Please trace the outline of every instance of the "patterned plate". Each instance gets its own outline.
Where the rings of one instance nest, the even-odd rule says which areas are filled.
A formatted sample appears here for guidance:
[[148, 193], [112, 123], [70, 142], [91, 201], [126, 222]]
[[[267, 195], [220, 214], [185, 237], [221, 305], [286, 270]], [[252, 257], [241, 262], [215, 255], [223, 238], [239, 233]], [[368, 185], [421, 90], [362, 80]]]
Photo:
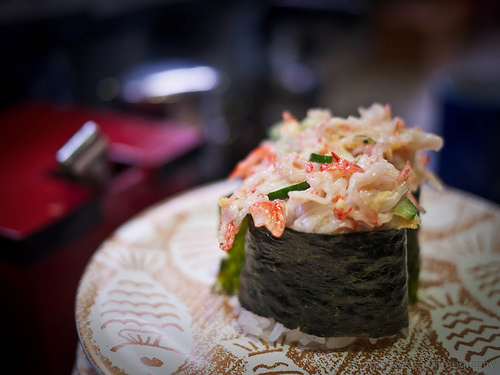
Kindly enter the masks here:
[[380, 340], [373, 344], [368, 340], [358, 340], [346, 348], [321, 352], [281, 344], [271, 345], [239, 335], [227, 297], [212, 294], [211, 289], [223, 252], [219, 250], [216, 233], [218, 225], [218, 197], [230, 193], [236, 186], [230, 182], [221, 182], [188, 192], [153, 207], [121, 227], [99, 248], [88, 265], [80, 283], [76, 301], [76, 320], [82, 348], [92, 368], [80, 356], [77, 363], [81, 373], [124, 374], [328, 374], [336, 373], [357, 374], [448, 374], [455, 371], [466, 374], [499, 374], [500, 367], [500, 208], [490, 203], [454, 190], [436, 191], [424, 188], [422, 195], [423, 206], [427, 209], [420, 234], [422, 251], [421, 279], [418, 305], [410, 307], [409, 335], [392, 341]]

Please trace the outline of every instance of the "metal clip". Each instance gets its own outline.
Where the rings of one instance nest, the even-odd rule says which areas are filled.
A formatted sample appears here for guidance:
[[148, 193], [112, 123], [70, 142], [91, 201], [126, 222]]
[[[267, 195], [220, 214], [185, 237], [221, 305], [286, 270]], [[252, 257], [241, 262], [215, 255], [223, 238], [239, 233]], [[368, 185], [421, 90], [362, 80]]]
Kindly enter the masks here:
[[94, 121], [89, 121], [84, 124], [56, 154], [56, 159], [60, 166], [62, 173], [67, 176], [87, 185], [101, 186], [108, 181], [110, 174], [110, 169], [107, 157], [108, 143], [99, 126]]

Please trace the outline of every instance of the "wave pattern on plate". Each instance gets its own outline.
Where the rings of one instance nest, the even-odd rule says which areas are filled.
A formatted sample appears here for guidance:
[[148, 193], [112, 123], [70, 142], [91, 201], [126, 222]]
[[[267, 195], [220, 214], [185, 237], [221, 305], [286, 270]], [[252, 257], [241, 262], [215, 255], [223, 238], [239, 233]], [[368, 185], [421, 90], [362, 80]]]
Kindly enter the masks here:
[[154, 374], [167, 373], [188, 375], [209, 374], [325, 374], [336, 373], [446, 375], [450, 373], [494, 375], [500, 370], [500, 320], [499, 316], [500, 288], [500, 208], [457, 191], [446, 189], [440, 192], [423, 189], [422, 203], [429, 213], [422, 215], [421, 246], [421, 279], [418, 305], [410, 307], [410, 327], [408, 336], [391, 342], [380, 340], [373, 344], [367, 340], [357, 340], [346, 348], [324, 351], [305, 350], [294, 345], [270, 344], [239, 335], [228, 297], [211, 294], [210, 287], [215, 278], [222, 252], [217, 245], [218, 198], [231, 192], [236, 184], [223, 182], [192, 191], [151, 208], [118, 230], [96, 253], [82, 278], [77, 297], [77, 321], [83, 349], [99, 371], [105, 374]]

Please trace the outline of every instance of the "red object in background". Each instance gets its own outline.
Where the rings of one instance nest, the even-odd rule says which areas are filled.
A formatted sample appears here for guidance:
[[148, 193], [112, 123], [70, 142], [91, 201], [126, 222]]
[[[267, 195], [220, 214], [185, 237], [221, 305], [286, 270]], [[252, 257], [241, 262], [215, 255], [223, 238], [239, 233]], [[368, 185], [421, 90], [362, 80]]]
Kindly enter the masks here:
[[0, 176], [4, 176], [0, 185], [0, 235], [18, 241], [46, 228], [91, 200], [94, 193], [85, 187], [57, 176], [56, 152], [87, 120], [93, 120], [98, 124], [109, 141], [109, 157], [111, 161], [146, 171], [158, 169], [180, 156], [200, 145], [202, 140], [199, 128], [184, 126], [164, 121], [125, 116], [114, 113], [90, 111], [85, 109], [59, 105], [39, 103], [30, 103], [11, 108], [0, 115]]
[[[0, 274], [2, 310], [0, 317], [3, 324], [3, 340], [10, 343], [8, 350], [2, 352], [2, 368], [6, 364], [17, 374], [27, 373], [48, 374], [69, 373], [73, 362], [77, 339], [74, 325], [73, 304], [78, 281], [88, 259], [98, 246], [116, 227], [141, 210], [161, 199], [199, 183], [196, 164], [188, 157], [203, 144], [201, 127], [183, 125], [172, 122], [65, 105], [35, 102], [21, 104], [6, 110], [0, 116]], [[109, 141], [109, 158], [114, 166], [114, 173], [104, 189], [94, 190], [57, 175], [56, 153], [84, 123], [90, 120], [95, 121]]]

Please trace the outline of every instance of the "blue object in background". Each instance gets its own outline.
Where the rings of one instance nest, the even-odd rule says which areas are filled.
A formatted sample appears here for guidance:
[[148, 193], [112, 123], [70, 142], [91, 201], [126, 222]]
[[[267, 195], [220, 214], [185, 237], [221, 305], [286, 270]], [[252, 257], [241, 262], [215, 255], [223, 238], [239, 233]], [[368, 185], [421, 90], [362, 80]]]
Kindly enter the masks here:
[[[471, 192], [500, 204], [500, 48], [494, 47], [477, 50], [467, 58], [463, 60], [447, 72], [437, 76], [435, 81], [439, 100], [442, 107], [442, 132], [446, 144], [440, 154], [440, 164], [439, 175], [446, 184]], [[493, 43], [490, 47], [499, 44]]]
[[444, 122], [443, 134], [445, 141], [445, 146], [441, 152], [441, 165], [439, 174], [446, 184], [457, 187], [496, 202], [500, 204], [500, 106], [486, 106], [457, 100], [449, 96], [444, 103], [443, 124]]

